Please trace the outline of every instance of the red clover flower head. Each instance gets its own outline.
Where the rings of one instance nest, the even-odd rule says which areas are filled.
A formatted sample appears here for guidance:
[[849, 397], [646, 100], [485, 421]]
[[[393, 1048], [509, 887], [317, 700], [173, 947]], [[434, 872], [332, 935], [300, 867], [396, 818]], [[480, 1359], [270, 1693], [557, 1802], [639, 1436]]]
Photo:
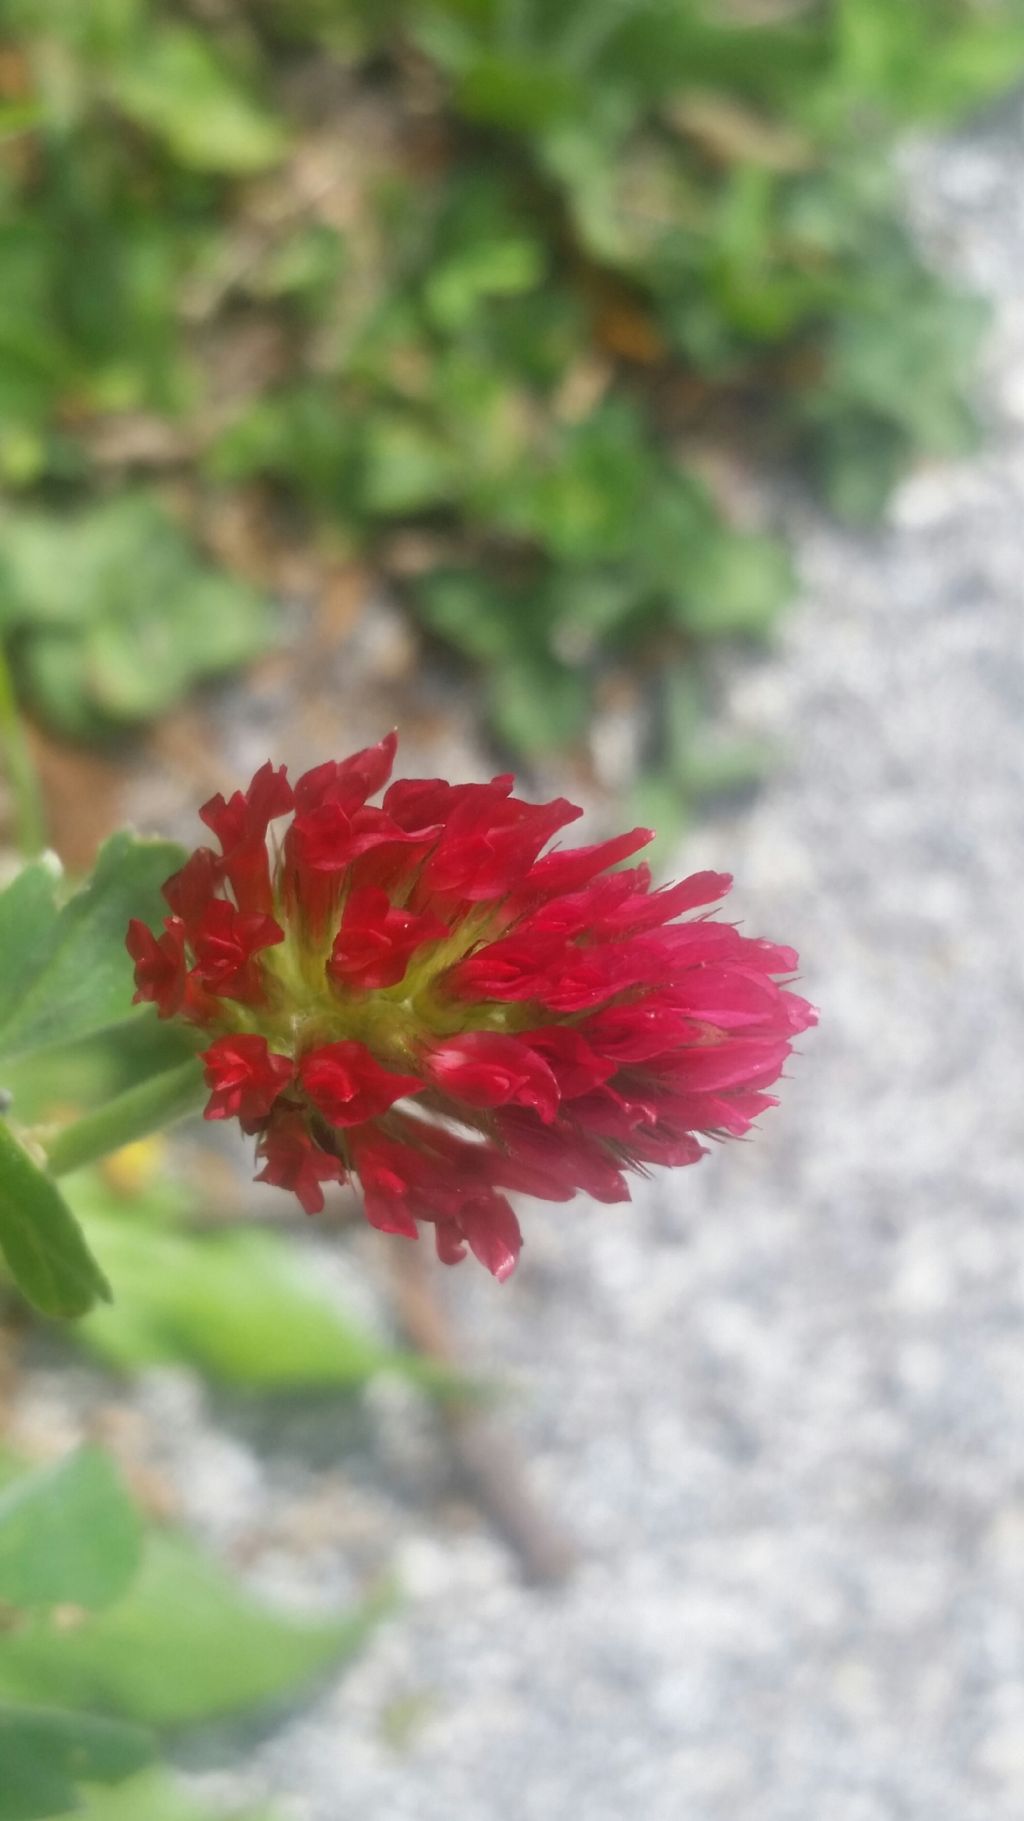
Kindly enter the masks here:
[[814, 1009], [782, 982], [798, 965], [793, 950], [746, 937], [707, 910], [729, 890], [730, 876], [707, 871], [655, 890], [647, 865], [620, 866], [653, 838], [644, 828], [584, 847], [543, 849], [580, 811], [565, 799], [534, 806], [513, 796], [511, 775], [474, 785], [419, 778], [392, 783], [377, 807], [369, 803], [388, 783], [397, 745], [393, 733], [373, 747], [289, 781], [284, 768], [263, 765], [245, 792], [215, 797], [200, 812], [220, 848], [200, 847], [163, 888], [170, 912], [159, 935], [133, 920], [127, 938], [140, 999], [203, 1028], [208, 1119], [235, 1118], [255, 1140], [261, 1180], [292, 1190], [310, 1215], [323, 1208], [325, 1183], [358, 1181], [371, 1224], [413, 1238], [429, 1223], [441, 1259], [454, 1264], [469, 1250], [501, 1280], [515, 1268], [522, 1236], [506, 1192], [565, 1202], [580, 1189], [606, 1203], [629, 1200], [628, 1174], [696, 1162], [705, 1152], [698, 1136], [742, 1136], [765, 1108], [796, 1036], [815, 1021]]

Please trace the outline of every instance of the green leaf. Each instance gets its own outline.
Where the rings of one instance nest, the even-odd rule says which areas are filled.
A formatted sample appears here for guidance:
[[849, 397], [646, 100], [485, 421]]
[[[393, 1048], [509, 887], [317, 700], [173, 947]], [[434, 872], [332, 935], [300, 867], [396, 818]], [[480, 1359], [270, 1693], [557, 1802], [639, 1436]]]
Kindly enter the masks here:
[[926, 115], [955, 123], [960, 115], [1007, 86], [1024, 58], [1024, 20], [1015, 2], [984, 7], [918, 5], [891, 7], [886, 0], [843, 0], [837, 8], [837, 87], [851, 107], [868, 98], [882, 100], [894, 116]]
[[747, 788], [765, 776], [778, 756], [768, 742], [753, 738], [723, 738], [709, 724], [709, 708], [706, 685], [697, 668], [689, 664], [666, 672], [662, 680], [662, 743], [664, 755], [664, 772], [646, 785], [652, 792], [664, 787], [665, 821], [674, 827], [677, 821], [672, 808], [672, 792], [677, 794], [682, 804]]
[[[152, 1758], [152, 1739], [138, 1727], [90, 1716], [0, 1703], [0, 1821], [37, 1821], [81, 1809], [78, 1788], [79, 1783], [118, 1783], [138, 1772]], [[146, 1812], [148, 1821], [158, 1820], [146, 1811], [136, 1811], [136, 1815]], [[170, 1810], [166, 1821], [177, 1821]], [[187, 1810], [180, 1821], [188, 1821]]]
[[269, 642], [270, 622], [266, 603], [258, 594], [228, 576], [202, 573], [190, 561], [159, 614], [154, 611], [154, 599], [143, 593], [118, 616], [104, 616], [87, 633], [83, 658], [93, 699], [103, 715], [121, 723], [154, 719], [186, 691], [196, 678], [216, 676], [243, 664], [265, 649]]
[[831, 509], [841, 518], [853, 524], [870, 526], [879, 522], [908, 457], [907, 440], [896, 425], [863, 412], [858, 416], [844, 414], [830, 423], [822, 423], [807, 440], [805, 455], [808, 466]]
[[500, 503], [501, 518], [512, 531], [538, 540], [555, 560], [567, 565], [617, 560], [635, 545], [654, 480], [655, 454], [638, 414], [622, 403], [605, 406], [564, 433], [547, 462], [524, 462], [517, 484]]
[[151, 24], [111, 81], [115, 103], [137, 123], [164, 140], [176, 160], [197, 170], [242, 175], [265, 169], [279, 161], [287, 145], [281, 122], [262, 110], [239, 83], [228, 65], [219, 60], [210, 41], [198, 31], [170, 24]]
[[589, 693], [585, 679], [553, 657], [539, 651], [510, 659], [488, 680], [489, 717], [497, 735], [516, 752], [537, 753], [563, 748], [583, 731], [589, 707]]
[[121, 1602], [72, 1630], [59, 1630], [45, 1620], [32, 1620], [0, 1639], [0, 1693], [16, 1700], [61, 1703], [129, 1718], [159, 1729], [185, 1727], [282, 1699], [355, 1652], [384, 1611], [381, 1597], [367, 1602], [351, 1615], [315, 1622], [288, 1617], [260, 1604], [227, 1573], [182, 1536], [156, 1531], [146, 1540], [141, 1570]]
[[83, 687], [84, 675], [82, 638], [77, 632], [63, 627], [54, 628], [43, 625], [29, 637], [20, 640], [17, 655], [17, 675], [20, 692], [44, 722], [70, 739], [86, 741], [100, 740], [108, 730], [101, 715]]
[[16, 636], [17, 673], [25, 693], [51, 723], [74, 737], [91, 737], [111, 727], [136, 724], [163, 712], [198, 679], [218, 675], [266, 650], [272, 639], [271, 604], [253, 588], [204, 564], [190, 540], [148, 494], [131, 492], [71, 517], [26, 511], [7, 516], [0, 546], [0, 619]]
[[708, 709], [707, 685], [695, 664], [682, 664], [664, 670], [661, 681], [661, 721], [665, 779], [687, 791], [688, 775], [693, 752], [707, 717]]
[[440, 569], [417, 584], [414, 597], [417, 609], [429, 628], [464, 655], [485, 664], [500, 664], [513, 654], [519, 642], [515, 620], [515, 605], [506, 591], [483, 574], [468, 571]]
[[332, 515], [350, 508], [358, 480], [358, 427], [344, 414], [336, 389], [327, 385], [295, 385], [265, 392], [239, 414], [214, 445], [207, 465], [216, 479], [232, 481], [260, 474], [273, 475], [287, 481], [310, 506]]
[[25, 981], [35, 971], [37, 960], [47, 948], [57, 918], [56, 887], [61, 875], [60, 863], [52, 854], [26, 866], [0, 894], [0, 1032], [23, 991]]
[[18, 1607], [40, 1607], [66, 1603], [92, 1608], [105, 1607], [122, 1595], [138, 1569], [141, 1552], [141, 1528], [136, 1509], [124, 1490], [108, 1457], [98, 1449], [86, 1446], [51, 1467], [23, 1475], [0, 1492], [0, 1601]]
[[19, 1289], [36, 1308], [49, 1316], [70, 1318], [84, 1314], [98, 1300], [110, 1298], [109, 1286], [86, 1244], [79, 1227], [54, 1183], [35, 1163], [4, 1122], [0, 1120], [0, 1251]]
[[362, 505], [367, 513], [388, 516], [419, 512], [443, 502], [452, 492], [456, 471], [455, 455], [432, 428], [396, 414], [377, 412], [367, 424], [364, 453], [365, 467], [362, 489]]
[[584, 728], [590, 703], [587, 679], [555, 656], [546, 642], [554, 621], [564, 616], [565, 600], [542, 583], [527, 591], [509, 589], [483, 574], [441, 569], [418, 585], [416, 603], [428, 624], [457, 649], [485, 666], [488, 718], [496, 734], [514, 751], [526, 753], [554, 750], [576, 738]]
[[45, 1143], [47, 1164], [52, 1176], [59, 1177], [90, 1165], [201, 1110], [207, 1092], [198, 1060], [192, 1057], [175, 1069], [154, 1071], [143, 1075], [134, 1085], [91, 1111], [63, 1124]]
[[691, 564], [684, 580], [685, 591], [673, 604], [674, 616], [687, 631], [705, 637], [764, 637], [772, 628], [782, 608], [787, 604], [794, 590], [792, 562], [784, 545], [770, 536], [718, 533], [706, 537], [693, 551]]
[[[12, 1057], [52, 1045], [69, 1043], [133, 1017], [132, 967], [124, 947], [126, 928], [132, 916], [157, 925], [166, 911], [159, 887], [184, 859], [181, 849], [167, 841], [139, 839], [127, 831], [112, 836], [101, 851], [91, 880], [66, 903], [55, 919], [45, 912], [46, 936], [33, 946], [15, 990], [6, 992], [6, 1014], [0, 1021], [0, 1057]], [[21, 889], [42, 896], [37, 876], [34, 885]], [[10, 915], [19, 922], [18, 904]]]
[[345, 235], [322, 222], [299, 225], [296, 230], [268, 253], [245, 282], [252, 295], [263, 298], [294, 298], [309, 305], [310, 309], [327, 302], [342, 276], [348, 255]]
[[755, 738], [728, 740], [707, 738], [696, 743], [677, 774], [679, 780], [694, 798], [704, 798], [747, 790], [764, 779], [777, 763], [778, 752], [770, 743]]
[[225, 1812], [222, 1807], [213, 1808], [190, 1795], [162, 1770], [153, 1769], [115, 1789], [93, 1790], [86, 1795], [79, 1811], [80, 1821], [279, 1821], [268, 1809]]
[[317, 1386], [356, 1389], [384, 1369], [429, 1382], [432, 1372], [415, 1356], [401, 1353], [359, 1327], [318, 1280], [315, 1265], [291, 1243], [274, 1234], [247, 1229], [192, 1234], [154, 1225], [139, 1208], [112, 1212], [109, 1193], [98, 1179], [83, 1178], [73, 1191], [89, 1236], [101, 1251], [118, 1289], [118, 1303], [89, 1317], [80, 1337], [111, 1364], [127, 1369], [186, 1360], [228, 1383], [256, 1389], [287, 1390]]
[[849, 421], [864, 412], [903, 428], [916, 446], [935, 453], [963, 452], [968, 413], [958, 387], [968, 374], [987, 312], [976, 298], [942, 294], [933, 281], [924, 282], [909, 262], [888, 274], [880, 272], [878, 294], [868, 296], [837, 325], [820, 402], [826, 409], [830, 396]]
[[515, 130], [533, 132], [571, 115], [586, 104], [586, 89], [571, 73], [540, 62], [503, 55], [480, 57], [463, 75], [457, 86], [457, 104], [467, 118]]
[[677, 865], [680, 846], [691, 819], [688, 795], [673, 778], [662, 774], [652, 772], [641, 775], [629, 791], [624, 808], [627, 827], [631, 821], [655, 830], [655, 841], [644, 851], [658, 867], [668, 869]]
[[552, 585], [551, 604], [560, 628], [567, 636], [572, 649], [578, 648], [589, 655], [600, 643], [643, 624], [648, 591], [636, 574], [627, 569], [594, 567], [560, 574]]
[[544, 270], [544, 253], [540, 243], [524, 236], [509, 235], [501, 239], [478, 240], [460, 250], [431, 273], [425, 291], [425, 299], [432, 318], [439, 328], [456, 335], [469, 323], [480, 300], [491, 296], [514, 295], [531, 290], [541, 282]]
[[140, 1016], [67, 1046], [39, 1050], [0, 1067], [0, 1082], [11, 1095], [11, 1106], [21, 1130], [48, 1127], [44, 1146], [50, 1174], [57, 1174], [48, 1163], [57, 1136], [52, 1127], [59, 1121], [59, 1133], [66, 1132], [69, 1109], [74, 1109], [74, 1122], [107, 1107], [129, 1090], [134, 1093], [151, 1080], [178, 1068], [194, 1054], [199, 1033], [182, 1023]]

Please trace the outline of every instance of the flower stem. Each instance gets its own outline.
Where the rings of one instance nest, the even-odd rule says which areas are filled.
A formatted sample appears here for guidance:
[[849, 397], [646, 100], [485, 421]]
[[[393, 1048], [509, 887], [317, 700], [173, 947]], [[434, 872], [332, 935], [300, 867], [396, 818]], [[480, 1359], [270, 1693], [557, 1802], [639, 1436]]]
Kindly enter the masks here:
[[7, 657], [0, 643], [0, 755], [3, 759], [14, 799], [18, 846], [25, 860], [33, 858], [46, 847], [45, 815], [39, 786], [17, 706]]
[[50, 1140], [42, 1139], [50, 1174], [61, 1176], [96, 1161], [134, 1141], [177, 1121], [200, 1108], [207, 1094], [198, 1060], [190, 1058], [185, 1064], [150, 1077], [107, 1102], [104, 1106], [60, 1128]]

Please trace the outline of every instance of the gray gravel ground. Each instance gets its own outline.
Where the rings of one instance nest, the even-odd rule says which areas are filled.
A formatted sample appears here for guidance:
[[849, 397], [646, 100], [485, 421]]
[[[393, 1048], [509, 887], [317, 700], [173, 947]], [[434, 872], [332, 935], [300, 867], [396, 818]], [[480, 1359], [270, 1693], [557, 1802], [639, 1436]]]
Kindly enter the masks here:
[[[351, 1672], [295, 1718], [257, 1740], [240, 1776], [197, 1766], [205, 1786], [276, 1798], [295, 1821], [623, 1821], [1017, 1821], [1024, 1812], [1024, 1296], [1021, 1105], [1024, 746], [1024, 112], [1018, 107], [959, 142], [911, 159], [922, 229], [944, 260], [995, 300], [984, 454], [911, 480], [879, 537], [848, 536], [797, 503], [786, 507], [802, 553], [804, 599], [773, 662], [736, 670], [730, 692], [740, 722], [786, 740], [790, 761], [755, 804], [695, 834], [685, 865], [730, 865], [747, 927], [797, 943], [822, 1018], [760, 1138], [641, 1191], [633, 1208], [528, 1208], [522, 1272], [503, 1290], [467, 1266], [443, 1285], [475, 1356], [513, 1388], [502, 1418], [529, 1460], [536, 1488], [581, 1541], [582, 1565], [561, 1592], [529, 1590], [509, 1555], [445, 1484], [430, 1418], [408, 1391], [382, 1385], [363, 1420], [310, 1406], [287, 1425], [214, 1407], [184, 1375], [158, 1375], [141, 1392], [198, 1522], [228, 1547], [259, 1512], [278, 1544], [261, 1557], [263, 1584], [304, 1602], [346, 1596], [367, 1567], [392, 1561], [407, 1598]], [[339, 1270], [365, 1294], [374, 1265], [361, 1240]]]

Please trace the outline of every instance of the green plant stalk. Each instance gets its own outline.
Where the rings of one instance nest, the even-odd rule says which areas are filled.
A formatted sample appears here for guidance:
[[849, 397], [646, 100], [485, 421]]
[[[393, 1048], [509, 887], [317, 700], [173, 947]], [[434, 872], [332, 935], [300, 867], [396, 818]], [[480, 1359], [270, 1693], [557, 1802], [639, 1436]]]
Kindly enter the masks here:
[[0, 747], [14, 798], [18, 846], [25, 859], [32, 859], [47, 846], [45, 815], [37, 777], [30, 754], [16, 700], [6, 652], [0, 642]]
[[198, 1060], [191, 1059], [184, 1064], [151, 1077], [108, 1101], [104, 1106], [60, 1128], [51, 1139], [42, 1138], [47, 1168], [57, 1178], [97, 1161], [128, 1144], [172, 1124], [200, 1109], [207, 1094]]

